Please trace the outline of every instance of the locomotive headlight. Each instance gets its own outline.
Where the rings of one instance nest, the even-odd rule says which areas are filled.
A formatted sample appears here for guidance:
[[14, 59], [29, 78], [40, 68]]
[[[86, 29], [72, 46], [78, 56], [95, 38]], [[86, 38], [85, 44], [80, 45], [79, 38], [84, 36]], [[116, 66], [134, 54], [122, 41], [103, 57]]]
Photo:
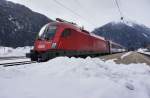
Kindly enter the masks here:
[[45, 44], [41, 44], [37, 46], [39, 47], [37, 48], [45, 48]]
[[57, 45], [57, 43], [52, 43], [52, 44], [51, 48], [55, 49]]

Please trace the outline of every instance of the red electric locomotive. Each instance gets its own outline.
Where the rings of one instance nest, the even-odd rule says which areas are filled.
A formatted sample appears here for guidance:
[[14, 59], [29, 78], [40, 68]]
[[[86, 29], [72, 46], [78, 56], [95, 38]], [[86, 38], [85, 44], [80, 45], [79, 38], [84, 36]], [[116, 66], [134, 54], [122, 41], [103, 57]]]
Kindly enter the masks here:
[[68, 22], [64, 20], [58, 18], [55, 20], [57, 20], [56, 22], [52, 22], [47, 24], [43, 27], [42, 28], [37, 37], [34, 44], [34, 48], [28, 55], [27, 53], [27, 57], [30, 57], [32, 61], [45, 61], [58, 56], [67, 56], [69, 57], [74, 56], [76, 57], [81, 56], [79, 57], [92, 56], [99, 55], [103, 54], [110, 53], [110, 45], [109, 41], [107, 41], [102, 37], [91, 34], [87, 31], [81, 28], [80, 28], [73, 23]]

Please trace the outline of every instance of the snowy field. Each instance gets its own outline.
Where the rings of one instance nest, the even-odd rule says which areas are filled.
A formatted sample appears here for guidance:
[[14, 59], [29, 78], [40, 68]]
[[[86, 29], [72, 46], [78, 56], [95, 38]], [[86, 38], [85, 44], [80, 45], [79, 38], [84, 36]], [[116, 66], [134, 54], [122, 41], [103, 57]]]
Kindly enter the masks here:
[[[0, 98], [150, 98], [150, 67], [145, 64], [131, 64], [127, 65], [123, 64], [117, 64], [112, 60], [104, 61], [98, 58], [92, 58], [88, 57], [84, 59], [80, 58], [76, 58], [72, 57], [73, 58], [63, 57], [57, 57], [47, 62], [16, 66], [4, 67], [0, 66]], [[0, 56], [22, 56], [26, 54], [24, 53], [29, 52], [31, 47], [27, 47], [14, 49], [5, 47], [5, 51], [1, 46]], [[122, 59], [131, 53], [129, 53], [122, 55]], [[5, 62], [7, 61], [0, 61], [0, 63]]]
[[17, 66], [7, 67], [0, 67], [0, 98], [150, 98], [150, 67], [145, 64], [132, 64], [128, 65], [120, 64], [116, 64], [111, 60], [107, 61], [103, 61], [98, 58], [92, 58], [88, 57], [85, 59], [71, 57], [73, 58], [63, 57], [58, 57], [53, 59], [48, 62]]

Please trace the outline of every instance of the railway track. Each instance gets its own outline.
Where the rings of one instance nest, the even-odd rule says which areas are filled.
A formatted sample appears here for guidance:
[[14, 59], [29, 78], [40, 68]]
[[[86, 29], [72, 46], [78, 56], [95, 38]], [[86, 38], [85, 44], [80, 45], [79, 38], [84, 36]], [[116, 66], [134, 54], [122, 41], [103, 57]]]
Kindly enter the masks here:
[[21, 62], [16, 62], [4, 63], [0, 63], [0, 66], [6, 67], [11, 66], [23, 65], [28, 64], [37, 63], [34, 61], [19, 61]]
[[0, 57], [0, 60], [9, 60], [22, 59], [26, 59], [26, 56], [11, 56], [9, 57]]
[[[7, 63], [8, 62], [4, 62], [2, 63], [1, 61], [0, 66], [6, 67], [11, 66], [24, 65], [28, 64], [37, 63], [36, 61], [31, 61], [27, 60], [23, 61], [16, 61], [18, 59], [26, 59], [26, 57], [24, 56], [13, 56], [15, 57], [11, 56], [13, 57], [0, 57], [0, 60], [13, 60], [11, 62]], [[116, 52], [115, 54], [117, 54]], [[13, 61], [14, 59], [15, 61]], [[111, 53], [111, 55], [112, 55], [112, 54]]]

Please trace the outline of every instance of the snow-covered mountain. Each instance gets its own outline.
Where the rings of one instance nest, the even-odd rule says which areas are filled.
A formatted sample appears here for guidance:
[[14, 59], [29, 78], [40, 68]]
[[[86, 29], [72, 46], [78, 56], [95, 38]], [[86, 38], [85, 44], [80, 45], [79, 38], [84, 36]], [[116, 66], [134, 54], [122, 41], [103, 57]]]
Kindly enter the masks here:
[[148, 46], [146, 45], [150, 44], [150, 28], [146, 27], [147, 26], [136, 24], [138, 23], [130, 22], [111, 22], [99, 28], [96, 28], [93, 32], [98, 35], [103, 36], [107, 39], [111, 40], [120, 44], [121, 44], [130, 49], [136, 49], [138, 48]]
[[28, 8], [22, 5], [10, 2], [11, 1], [1, 0], [0, 1], [0, 45], [2, 46], [15, 47], [24, 46], [28, 46], [33, 44], [33, 41], [38, 32], [43, 25], [51, 21], [51, 20], [47, 18], [47, 17], [36, 12], [34, 12]]

